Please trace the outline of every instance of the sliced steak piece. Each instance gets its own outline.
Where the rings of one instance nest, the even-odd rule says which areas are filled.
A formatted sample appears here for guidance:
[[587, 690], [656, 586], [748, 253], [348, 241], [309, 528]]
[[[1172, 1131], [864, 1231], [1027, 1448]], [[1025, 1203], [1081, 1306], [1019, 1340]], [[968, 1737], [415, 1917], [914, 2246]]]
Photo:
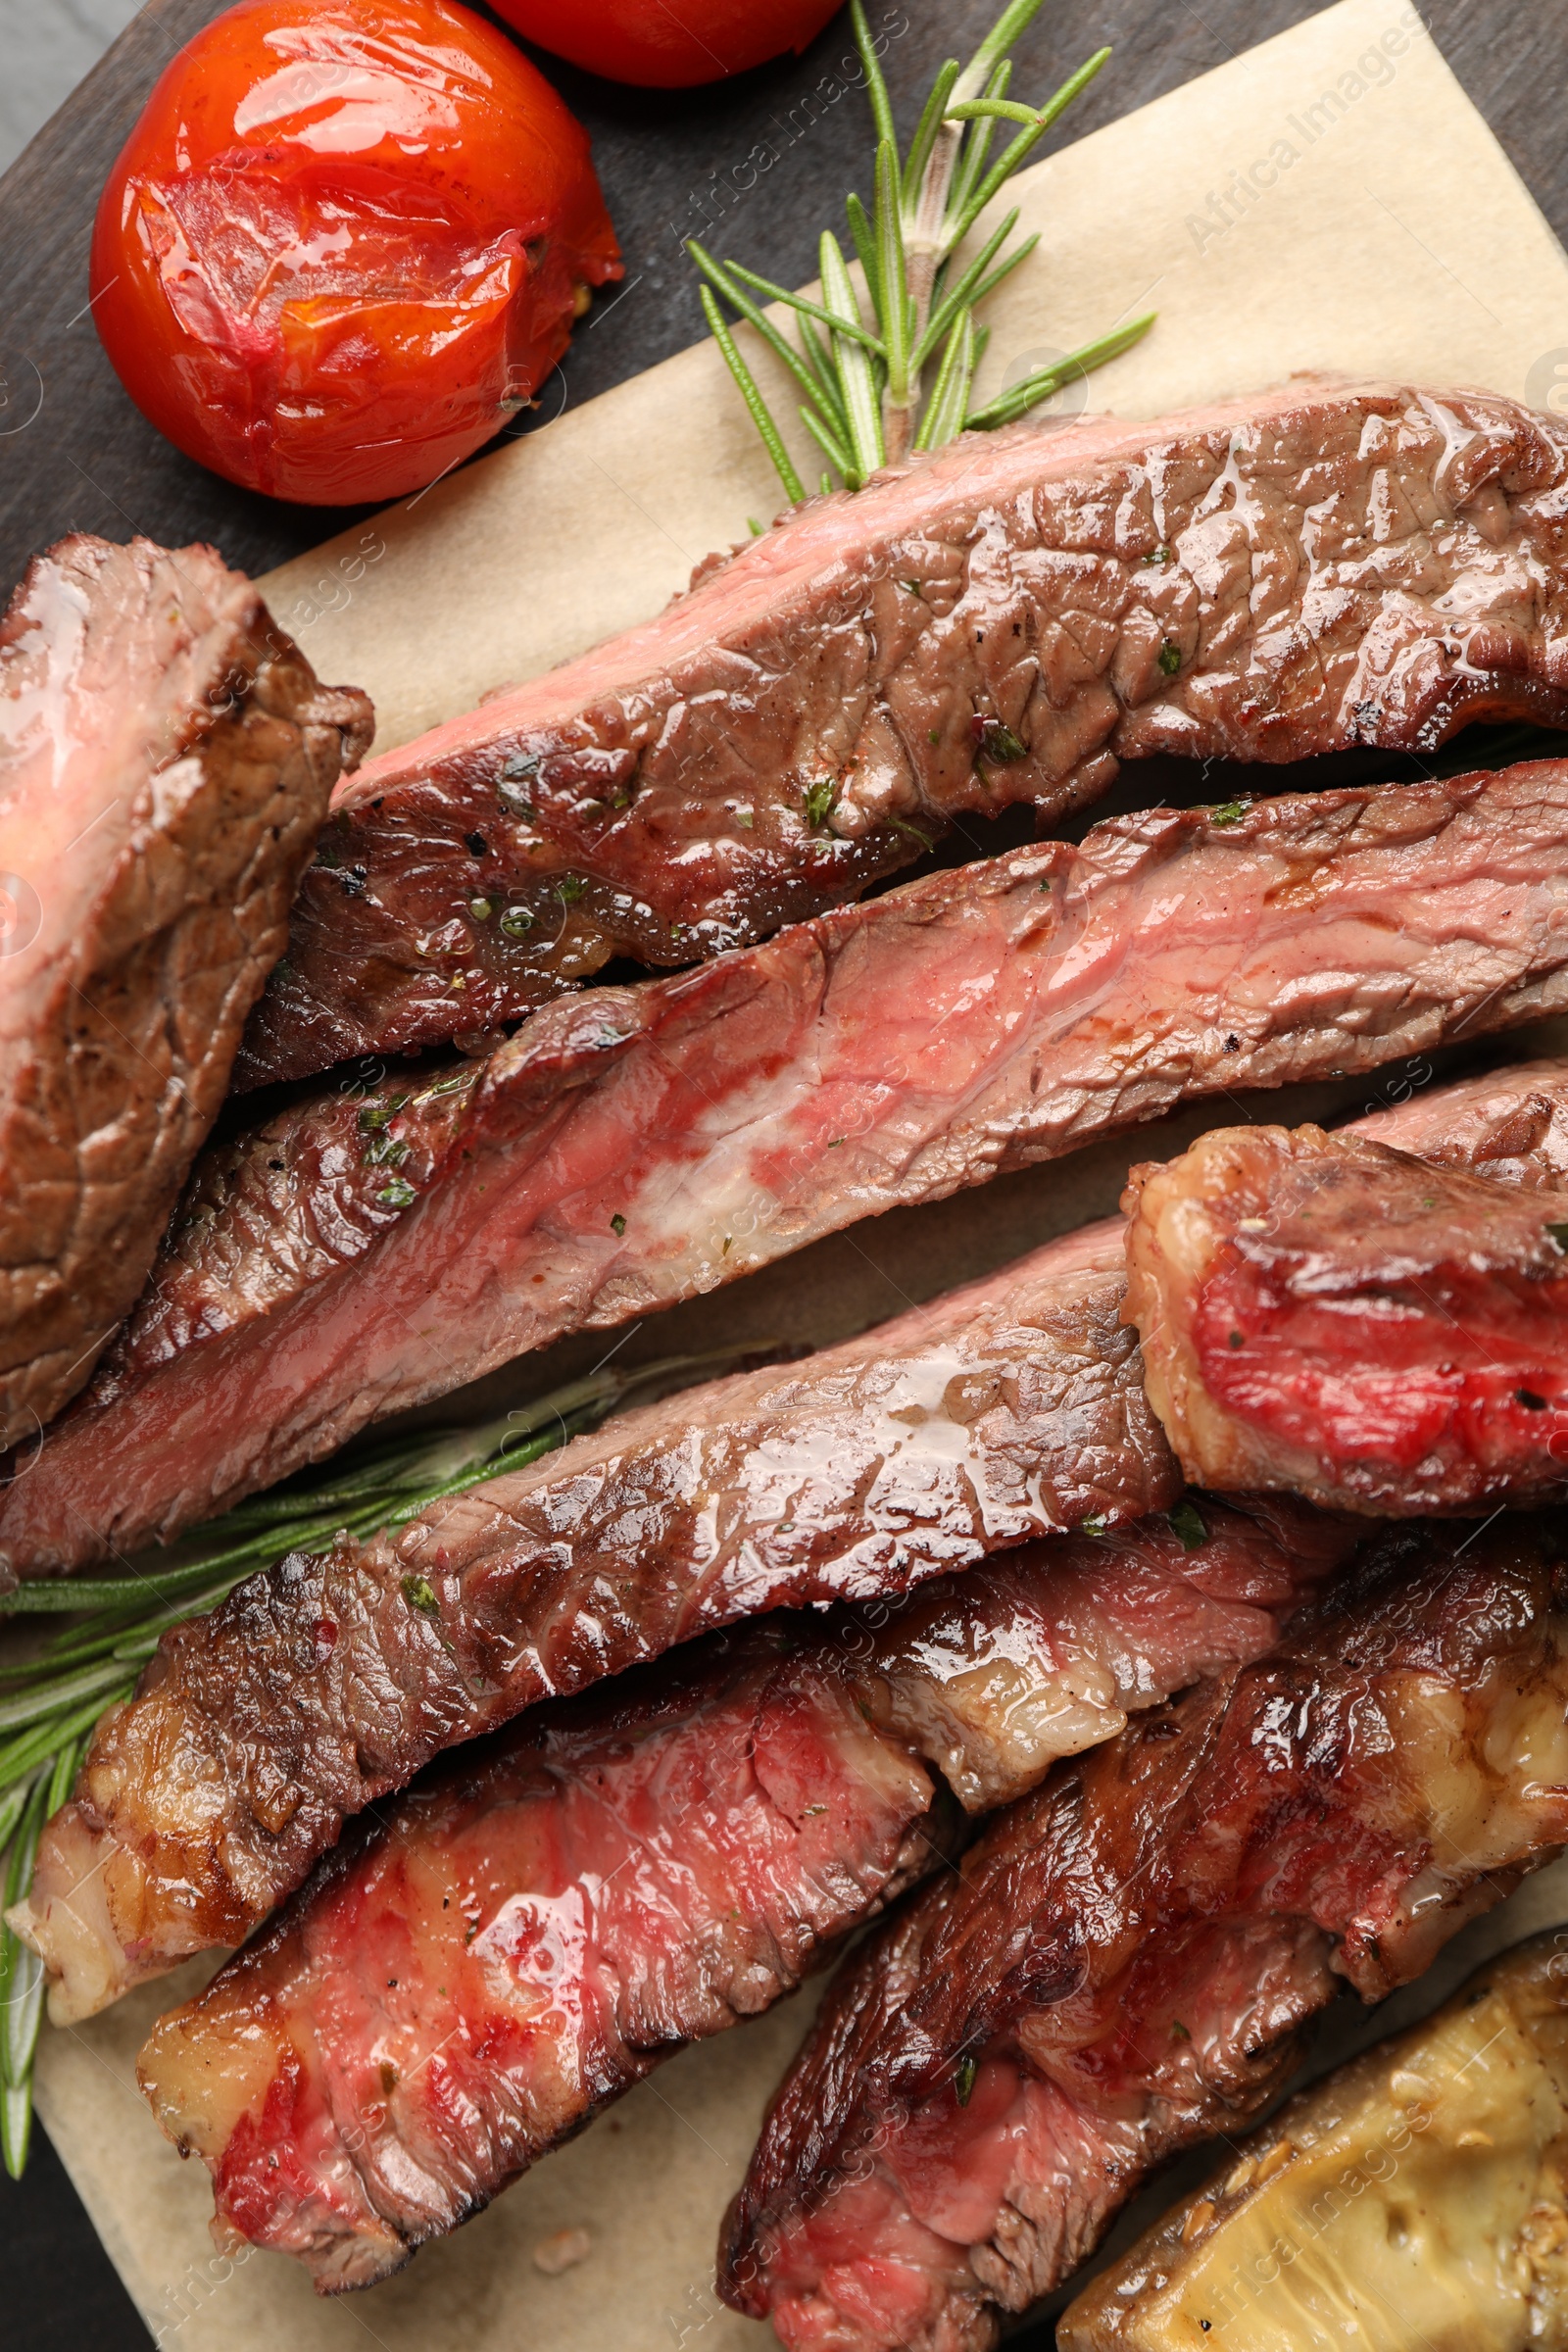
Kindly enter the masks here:
[[34, 561], [0, 623], [0, 1449], [35, 1435], [87, 1380], [99, 1352], [141, 1290], [183, 1180], [223, 1098], [242, 1026], [284, 944], [287, 911], [341, 768], [354, 765], [370, 739], [370, 706], [357, 692], [321, 690], [299, 651], [274, 628], [254, 587], [202, 546], [170, 553], [141, 538], [124, 547], [75, 535]]
[[411, 1094], [405, 1081], [361, 1100], [337, 1092], [293, 1109], [205, 1161], [142, 1307], [33, 1472], [0, 1494], [0, 1554], [18, 1573], [47, 1572], [175, 1532], [334, 1448], [375, 1416], [427, 1399], [568, 1330], [614, 1325], [716, 1285], [863, 1217], [1060, 1154], [1203, 1095], [1351, 1072], [1568, 1004], [1568, 762], [1538, 762], [1491, 776], [1281, 799], [1243, 809], [1152, 812], [916, 883], [698, 971], [547, 1006], [491, 1058]]
[[[771, 1608], [836, 1599], [878, 1600], [1029, 1537], [1085, 1523], [1131, 1520], [1174, 1502], [1180, 1478], [1146, 1399], [1132, 1333], [1121, 1323], [1122, 1229], [1109, 1223], [1053, 1245], [999, 1274], [789, 1371], [741, 1375], [631, 1414], [528, 1470], [489, 1481], [392, 1539], [290, 1560], [166, 1637], [131, 1704], [104, 1718], [71, 1802], [46, 1829], [24, 1930], [49, 1966], [57, 2016], [84, 2016], [207, 1944], [239, 1940], [299, 1883], [350, 1815], [409, 1779], [443, 1746], [487, 1731], [537, 1700], [633, 1666], [707, 1629]], [[1568, 1118], [1568, 1064], [1545, 1063], [1439, 1092], [1367, 1123], [1468, 1148], [1526, 1181], [1552, 1164]]]
[[104, 1718], [81, 1777], [78, 1800], [55, 1818], [40, 1848], [29, 1929], [57, 1980], [57, 2013], [83, 2016], [204, 1946], [238, 1942], [300, 1882], [351, 1814], [406, 1782], [442, 1748], [739, 1617], [814, 1602], [888, 1597], [1000, 1547], [1096, 1517], [1114, 1523], [1174, 1502], [1182, 1482], [1143, 1395], [1134, 1335], [1117, 1319], [1123, 1282], [1121, 1228], [1109, 1222], [796, 1368], [741, 1374], [630, 1413], [536, 1464], [445, 1502], [397, 1536], [288, 1561], [166, 1637], [131, 1704]]
[[903, 1609], [780, 1619], [710, 1642], [581, 1700], [530, 1714], [500, 1741], [465, 1751], [337, 1849], [279, 1921], [193, 2002], [161, 2021], [141, 2057], [140, 2078], [166, 2132], [212, 2170], [220, 2226], [302, 2259], [323, 2292], [373, 2282], [476, 2211], [529, 2164], [676, 2048], [765, 2008], [950, 1845], [926, 1758], [972, 1812], [1033, 1787], [1055, 1757], [1087, 1747], [1197, 1674], [1260, 1655], [1277, 1640], [1278, 1619], [1354, 1540], [1347, 1528], [1289, 1511], [1275, 1523], [1209, 1505], [1209, 1540], [1188, 1555], [1159, 1519], [1118, 1538], [1056, 1540], [936, 1587]]
[[1400, 1082], [1411, 1090], [1403, 1102], [1368, 1113], [1353, 1129], [1387, 1146], [1443, 1165], [1456, 1166], [1520, 1187], [1549, 1191], [1568, 1188], [1568, 1060], [1567, 1056], [1512, 1065], [1430, 1092], [1431, 1066], [1417, 1063], [1413, 1077]]
[[1213, 1130], [1174, 1163], [1134, 1169], [1127, 1194], [1129, 1291], [1123, 1313], [1141, 1332], [1147, 1392], [1191, 1480], [1220, 1490], [1287, 1489], [1326, 1503], [1388, 1515], [1478, 1510], [1491, 1502], [1544, 1502], [1568, 1489], [1568, 1198], [1433, 1164], [1364, 1136], [1258, 1127]]
[[959, 813], [1033, 802], [1045, 820], [1099, 795], [1123, 760], [1154, 752], [1278, 762], [1353, 745], [1430, 748], [1475, 714], [1513, 711], [1568, 722], [1568, 585], [1560, 538], [1568, 435], [1559, 423], [1493, 394], [1303, 381], [1150, 424], [1100, 418], [1059, 434], [1030, 426], [971, 439], [844, 497], [814, 503], [698, 579], [658, 620], [380, 759], [345, 793], [296, 909], [289, 957], [250, 1027], [241, 1069], [249, 1081], [307, 1074], [355, 1054], [405, 1050], [516, 1018], [620, 954], [667, 966], [753, 943], [907, 863]]
[[996, 1818], [964, 1860], [881, 1928], [847, 1967], [775, 2101], [723, 2237], [719, 2289], [735, 2308], [770, 2320], [785, 2345], [855, 2352], [980, 2352], [997, 2340], [999, 2312], [1018, 2312], [1075, 2269], [1142, 2180], [1167, 2154], [1255, 2116], [1295, 2063], [1297, 2031], [1348, 1981], [1369, 2001], [1418, 1975], [1451, 1935], [1568, 1841], [1568, 1622], [1560, 1596], [1563, 1523], [1509, 1517], [1480, 1535], [1417, 1524], [1383, 1535], [1269, 1658], [1196, 1686]]

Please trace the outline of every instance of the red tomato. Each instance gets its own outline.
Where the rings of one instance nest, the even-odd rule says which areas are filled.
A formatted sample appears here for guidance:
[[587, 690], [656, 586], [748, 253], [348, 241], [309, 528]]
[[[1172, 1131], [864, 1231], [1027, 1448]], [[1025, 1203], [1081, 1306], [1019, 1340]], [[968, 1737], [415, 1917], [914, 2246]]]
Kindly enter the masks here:
[[110, 176], [97, 215], [90, 265], [95, 323], [122, 383], [150, 419], [184, 452], [234, 481], [281, 498], [322, 505], [385, 499], [425, 485], [486, 441], [532, 393], [564, 350], [584, 292], [623, 272], [582, 126], [507, 38], [452, 0], [243, 0], [188, 42], [166, 71]]
[[762, 64], [789, 49], [800, 53], [835, 15], [841, 0], [680, 0], [673, 7], [668, 0], [491, 0], [496, 12], [528, 39], [603, 76], [643, 86], [683, 87], [710, 82]]

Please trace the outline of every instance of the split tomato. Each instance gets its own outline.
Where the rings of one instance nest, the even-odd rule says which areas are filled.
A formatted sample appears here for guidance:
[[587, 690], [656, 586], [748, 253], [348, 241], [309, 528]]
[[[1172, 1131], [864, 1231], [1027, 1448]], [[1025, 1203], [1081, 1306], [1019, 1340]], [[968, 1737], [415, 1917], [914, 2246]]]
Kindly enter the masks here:
[[835, 15], [841, 0], [683, 0], [675, 7], [663, 0], [491, 0], [498, 14], [529, 40], [601, 75], [642, 86], [675, 88], [710, 82], [759, 66], [788, 50], [800, 53]]
[[189, 455], [236, 482], [286, 499], [320, 505], [381, 500], [424, 486], [486, 441], [533, 392], [564, 350], [587, 290], [621, 274], [620, 258], [583, 130], [545, 80], [505, 36], [453, 0], [242, 0], [186, 44], [160, 79], [102, 194], [92, 246], [91, 286], [97, 329], [127, 391], [161, 431]]

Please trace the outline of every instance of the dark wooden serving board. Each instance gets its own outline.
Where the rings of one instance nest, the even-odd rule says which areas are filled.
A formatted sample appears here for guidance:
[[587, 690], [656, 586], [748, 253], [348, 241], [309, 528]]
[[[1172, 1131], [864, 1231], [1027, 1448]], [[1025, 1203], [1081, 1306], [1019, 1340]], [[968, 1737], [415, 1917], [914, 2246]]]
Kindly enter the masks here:
[[[222, 0], [153, 0], [0, 182], [0, 565], [8, 588], [30, 555], [74, 527], [122, 538], [134, 529], [171, 543], [210, 538], [231, 562], [261, 571], [314, 545], [351, 519], [341, 512], [281, 507], [233, 488], [181, 458], [150, 428], [122, 391], [97, 340], [87, 306], [86, 265], [93, 211], [105, 172], [164, 65], [195, 30], [220, 13]], [[842, 17], [808, 53], [717, 89], [665, 97], [629, 92], [539, 58], [588, 128], [627, 258], [627, 285], [594, 312], [564, 367], [566, 398], [585, 401], [699, 338], [703, 327], [681, 236], [710, 233], [787, 283], [814, 274], [816, 237], [864, 165], [863, 102], [852, 93], [833, 102], [805, 135], [790, 135], [789, 117], [849, 50]], [[1020, 49], [1020, 90], [1045, 89], [1102, 42], [1118, 54], [1070, 120], [1075, 136], [1130, 111], [1315, 12], [1316, 0], [1051, 0]], [[0, 2331], [24, 2352], [129, 2352], [149, 2340], [46, 2143], [22, 2189], [0, 2182]], [[1560, 237], [1568, 242], [1568, 147], [1560, 123], [1568, 70], [1568, 0], [1431, 0], [1426, 12], [1441, 45]], [[867, 0], [873, 21], [897, 27], [885, 65], [906, 120], [944, 56], [973, 44], [1000, 0]], [[783, 153], [756, 193], [718, 214], [713, 192], [728, 168], [765, 138]]]

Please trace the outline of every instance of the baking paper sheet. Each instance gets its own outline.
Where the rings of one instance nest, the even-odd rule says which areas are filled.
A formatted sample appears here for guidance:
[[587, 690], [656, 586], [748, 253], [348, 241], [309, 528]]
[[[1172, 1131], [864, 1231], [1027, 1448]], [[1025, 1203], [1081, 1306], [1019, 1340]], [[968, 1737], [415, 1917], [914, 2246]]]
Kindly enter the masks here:
[[[1487, 384], [1544, 406], [1568, 402], [1568, 260], [1404, 0], [1341, 0], [1341, 5], [1043, 164], [1014, 183], [1026, 225], [1043, 231], [1043, 250], [997, 301], [987, 381], [1028, 372], [1136, 311], [1157, 307], [1161, 321], [1144, 345], [1093, 380], [1094, 401], [1144, 416], [1313, 368]], [[39, 2112], [157, 2340], [193, 2352], [762, 2352], [764, 2331], [720, 2310], [710, 2288], [713, 2238], [772, 2085], [804, 2024], [810, 1994], [672, 2063], [450, 2241], [424, 2250], [405, 2275], [366, 2295], [320, 2304], [293, 2265], [256, 2252], [237, 2264], [211, 2251], [207, 2175], [165, 2144], [134, 2087], [134, 2055], [155, 2012], [201, 1981], [200, 1967], [79, 2030], [46, 2033], [38, 2070]], [[272, 576], [267, 593], [324, 676], [368, 687], [389, 746], [656, 612], [701, 557], [777, 507], [776, 484], [715, 353], [690, 350]], [[765, 1333], [823, 1341], [860, 1327], [1114, 1205], [1131, 1152], [1114, 1145], [924, 1210], [898, 1212], [665, 1318], [653, 1331], [659, 1349]], [[1568, 1908], [1568, 1866], [1558, 1866], [1475, 1930], [1415, 2001], [1435, 1998], [1467, 1963]], [[532, 2249], [569, 2228], [590, 2232], [587, 2260], [556, 2278], [537, 2271]], [[1196, 1112], [1139, 1137], [1137, 1156], [1176, 1150], [1214, 1115]], [[1273, 1099], [1271, 1116], [1316, 1115], [1322, 1098]]]

